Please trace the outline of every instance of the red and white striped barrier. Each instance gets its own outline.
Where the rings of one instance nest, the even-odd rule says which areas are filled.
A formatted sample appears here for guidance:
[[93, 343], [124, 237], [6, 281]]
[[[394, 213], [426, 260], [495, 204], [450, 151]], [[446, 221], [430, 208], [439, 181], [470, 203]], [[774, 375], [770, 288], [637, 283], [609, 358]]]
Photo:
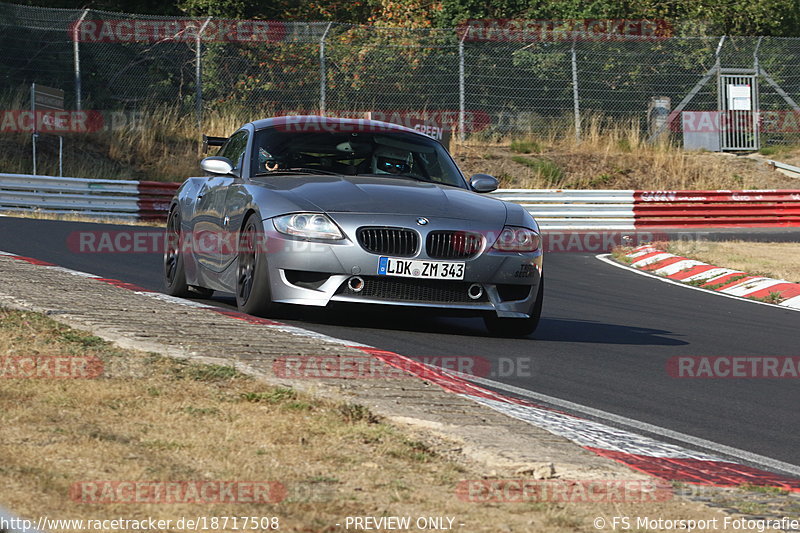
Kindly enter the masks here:
[[496, 197], [523, 205], [537, 220], [544, 230], [600, 229], [609, 230], [631, 230], [658, 227], [764, 227], [800, 226], [800, 190], [748, 190], [738, 191], [718, 190], [658, 191], [636, 190], [572, 190], [550, 189], [501, 189], [492, 194]]
[[637, 228], [660, 226], [675, 227], [755, 227], [800, 226], [800, 190], [758, 190], [732, 191], [719, 190], [715, 191], [635, 191], [633, 213]]
[[171, 200], [180, 184], [147, 181], [86, 179], [14, 174], [0, 174], [0, 211], [29, 211], [34, 210], [58, 214], [78, 214], [86, 216], [117, 218], [156, 219], [165, 219]]
[[665, 252], [650, 245], [645, 245], [636, 248], [625, 256], [631, 260], [631, 267], [650, 272], [673, 280], [717, 291], [728, 295], [754, 299], [768, 298], [772, 294], [778, 294], [781, 300], [778, 305], [800, 310], [800, 284], [787, 281], [752, 275], [733, 269], [717, 267], [706, 263]]

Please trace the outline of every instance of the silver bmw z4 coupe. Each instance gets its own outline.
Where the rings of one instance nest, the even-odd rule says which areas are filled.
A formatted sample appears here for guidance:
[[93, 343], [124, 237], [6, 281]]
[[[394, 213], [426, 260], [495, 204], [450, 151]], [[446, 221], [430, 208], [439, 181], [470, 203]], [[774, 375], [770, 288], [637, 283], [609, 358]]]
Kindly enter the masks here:
[[499, 185], [494, 177], [478, 173], [467, 181], [442, 143], [411, 129], [378, 121], [293, 115], [260, 120], [246, 124], [228, 138], [210, 138], [212, 144], [221, 146], [217, 155], [201, 160], [204, 176], [188, 178], [179, 189], [169, 209], [163, 271], [165, 292], [177, 296], [210, 296], [215, 290], [234, 294], [241, 312], [269, 317], [282, 304], [322, 306], [337, 302], [407, 306], [480, 315], [492, 335], [527, 336], [536, 329], [542, 312], [543, 290], [542, 249], [539, 229], [533, 217], [521, 206], [486, 196]]

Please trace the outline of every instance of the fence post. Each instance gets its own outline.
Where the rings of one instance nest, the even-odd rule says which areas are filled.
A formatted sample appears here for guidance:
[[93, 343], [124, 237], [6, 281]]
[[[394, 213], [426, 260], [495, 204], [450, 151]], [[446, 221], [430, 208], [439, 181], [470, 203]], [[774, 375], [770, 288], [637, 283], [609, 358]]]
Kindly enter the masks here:
[[325, 42], [329, 31], [333, 23], [329, 22], [320, 40], [319, 52], [320, 68], [320, 96], [319, 107], [321, 116], [325, 116], [326, 112], [326, 95], [327, 83], [325, 51]]
[[82, 92], [80, 66], [79, 39], [79, 28], [89, 10], [87, 7], [83, 12], [79, 19], [74, 25], [72, 38], [73, 38], [74, 77], [75, 97], [75, 107], [77, 111], [82, 111]]
[[205, 21], [197, 32], [196, 43], [195, 71], [196, 79], [196, 96], [195, 109], [197, 125], [199, 130], [202, 130], [202, 117], [203, 113], [202, 106], [202, 78], [201, 37], [212, 18], [210, 15]]
[[34, 118], [33, 121], [32, 144], [32, 174], [37, 176], [37, 148], [36, 143], [38, 135], [37, 128], [37, 123], [35, 119], [36, 115], [35, 87], [37, 83], [33, 82], [30, 89], [31, 109], [31, 114]]
[[467, 34], [466, 30], [459, 41], [459, 122], [459, 136], [460, 142], [464, 142], [466, 137], [465, 130], [465, 115], [466, 111], [465, 106], [465, 63], [464, 40]]
[[759, 74], [759, 70], [760, 70], [758, 53], [762, 42], [764, 37], [760, 36], [754, 49], [753, 56], [753, 68], [757, 77]]
[[656, 141], [661, 135], [671, 124], [673, 120], [681, 118], [680, 114], [686, 106], [710, 79], [715, 75], [719, 75], [721, 64], [720, 56], [722, 48], [727, 36], [722, 36], [717, 44], [715, 55], [715, 63], [694, 86], [690, 91], [672, 111], [669, 116], [667, 121], [656, 131], [651, 134], [647, 142], [652, 143]]
[[580, 143], [581, 137], [581, 122], [579, 101], [578, 82], [577, 59], [576, 55], [575, 40], [573, 40], [571, 51], [572, 82], [573, 90], [573, 97], [574, 117], [576, 141]]

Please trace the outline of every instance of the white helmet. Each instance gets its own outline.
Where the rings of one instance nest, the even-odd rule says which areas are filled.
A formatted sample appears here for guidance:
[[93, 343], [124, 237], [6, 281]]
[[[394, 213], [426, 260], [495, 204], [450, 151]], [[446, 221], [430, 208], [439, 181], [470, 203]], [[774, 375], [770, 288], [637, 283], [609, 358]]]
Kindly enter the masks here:
[[411, 171], [413, 160], [412, 154], [408, 151], [382, 146], [378, 146], [373, 153], [372, 166], [372, 172], [378, 174], [405, 174]]

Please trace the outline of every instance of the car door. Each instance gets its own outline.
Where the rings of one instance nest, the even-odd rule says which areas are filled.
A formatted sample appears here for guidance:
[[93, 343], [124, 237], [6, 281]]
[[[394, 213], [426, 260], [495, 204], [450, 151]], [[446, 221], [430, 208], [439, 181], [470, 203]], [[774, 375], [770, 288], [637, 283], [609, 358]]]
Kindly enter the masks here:
[[198, 262], [204, 267], [215, 272], [220, 272], [223, 268], [221, 260], [226, 247], [228, 247], [230, 238], [227, 233], [227, 226], [224, 221], [227, 192], [230, 186], [240, 177], [244, 163], [244, 157], [249, 136], [248, 131], [240, 130], [232, 136], [220, 150], [217, 155], [230, 159], [234, 165], [233, 173], [225, 176], [217, 175], [209, 175], [204, 185], [198, 193], [193, 226], [194, 249]]

